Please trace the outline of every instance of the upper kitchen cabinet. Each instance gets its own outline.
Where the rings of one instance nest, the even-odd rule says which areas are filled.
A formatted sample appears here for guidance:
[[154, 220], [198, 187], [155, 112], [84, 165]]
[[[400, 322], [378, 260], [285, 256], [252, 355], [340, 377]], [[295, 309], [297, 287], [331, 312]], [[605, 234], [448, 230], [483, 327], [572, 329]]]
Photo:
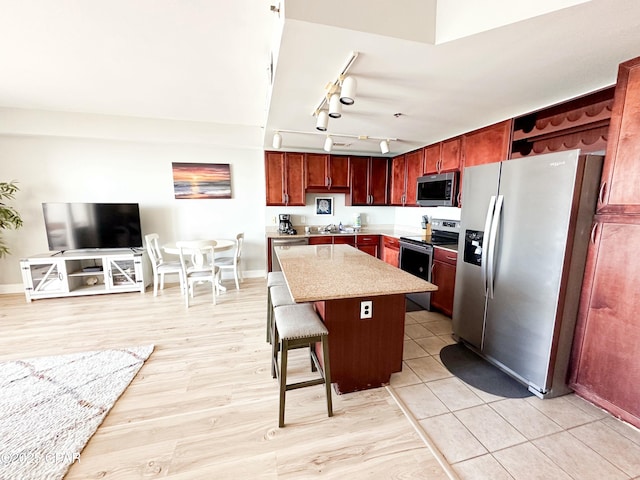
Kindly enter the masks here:
[[393, 158], [391, 162], [390, 187], [390, 204], [396, 206], [417, 206], [417, 178], [423, 174], [424, 160], [423, 161], [424, 148]]
[[265, 152], [266, 201], [266, 205], [277, 206], [305, 206], [304, 174], [305, 170], [304, 154], [300, 153]]
[[614, 86], [540, 110], [514, 119], [511, 158], [519, 158], [525, 156], [580, 148], [583, 153], [604, 152], [607, 146], [607, 140], [613, 104]]
[[423, 149], [424, 164], [423, 169], [423, 174], [432, 174], [451, 171], [456, 171], [460, 169], [462, 137], [455, 137], [450, 139], [428, 146]]
[[388, 204], [388, 177], [389, 179], [388, 166], [389, 162], [387, 158], [365, 157], [350, 157], [351, 185], [350, 194], [346, 196], [345, 204], [353, 206], [362, 205], [383, 206]]
[[512, 120], [507, 120], [502, 122], [467, 133], [462, 136], [463, 140], [462, 150], [463, 154], [462, 165], [466, 167], [503, 161], [509, 158], [510, 143], [512, 126]]
[[306, 156], [306, 190], [310, 192], [348, 192], [350, 184], [350, 173], [349, 156], [307, 153]]
[[598, 209], [598, 213], [619, 213], [640, 214], [640, 57], [621, 63], [619, 68], [608, 138]]

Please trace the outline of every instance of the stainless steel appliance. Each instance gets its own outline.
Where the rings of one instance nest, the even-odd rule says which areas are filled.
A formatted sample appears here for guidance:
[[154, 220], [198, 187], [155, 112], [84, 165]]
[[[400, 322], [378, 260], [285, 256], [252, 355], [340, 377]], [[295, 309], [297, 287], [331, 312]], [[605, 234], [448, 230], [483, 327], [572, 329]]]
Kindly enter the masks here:
[[449, 172], [447, 173], [437, 174], [422, 176], [417, 179], [417, 201], [418, 205], [427, 207], [440, 206], [455, 206], [457, 198], [457, 172]]
[[[399, 265], [401, 269], [427, 281], [431, 282], [431, 277], [433, 254], [433, 245], [447, 246], [451, 248], [457, 248], [460, 226], [460, 222], [456, 220], [423, 218], [423, 225], [431, 224], [431, 234], [400, 237]], [[407, 294], [407, 298], [425, 309], [430, 311], [430, 293], [419, 293], [415, 294]]]
[[453, 335], [489, 361], [527, 386], [531, 392], [542, 398], [568, 393], [566, 378], [590, 231], [602, 166], [602, 156], [581, 156], [579, 150], [568, 151], [464, 168], [463, 200], [453, 315]]
[[270, 271], [281, 271], [281, 267], [275, 253], [275, 248], [284, 246], [284, 247], [296, 245], [308, 245], [309, 241], [307, 237], [291, 237], [289, 238], [272, 238], [271, 241], [271, 260]]
[[293, 228], [290, 216], [289, 214], [279, 214], [279, 223], [278, 232], [285, 234], [297, 234], [296, 230]]

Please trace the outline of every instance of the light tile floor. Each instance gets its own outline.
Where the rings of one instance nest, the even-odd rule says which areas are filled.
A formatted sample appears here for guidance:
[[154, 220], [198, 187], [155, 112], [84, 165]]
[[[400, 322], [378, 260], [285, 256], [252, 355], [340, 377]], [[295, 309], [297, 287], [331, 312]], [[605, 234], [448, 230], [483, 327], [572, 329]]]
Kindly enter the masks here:
[[432, 441], [461, 480], [489, 479], [494, 480], [570, 479], [591, 480], [640, 479], [640, 431], [587, 402], [574, 394], [543, 400], [533, 396], [524, 398], [506, 398], [482, 391], [466, 384], [451, 374], [441, 363], [439, 353], [444, 346], [455, 343], [451, 337], [451, 322], [449, 318], [436, 312], [417, 311], [406, 314], [405, 342], [403, 372], [392, 375], [391, 387], [426, 434]]

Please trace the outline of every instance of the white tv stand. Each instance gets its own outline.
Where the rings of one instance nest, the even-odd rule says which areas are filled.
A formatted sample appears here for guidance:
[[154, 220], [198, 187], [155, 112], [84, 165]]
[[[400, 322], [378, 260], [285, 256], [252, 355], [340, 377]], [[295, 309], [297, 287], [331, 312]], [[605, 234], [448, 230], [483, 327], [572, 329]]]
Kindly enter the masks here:
[[105, 250], [98, 249], [86, 251], [68, 251], [60, 253], [50, 252], [20, 260], [20, 264], [27, 303], [37, 299], [138, 291], [144, 294], [150, 275], [145, 251], [128, 249]]

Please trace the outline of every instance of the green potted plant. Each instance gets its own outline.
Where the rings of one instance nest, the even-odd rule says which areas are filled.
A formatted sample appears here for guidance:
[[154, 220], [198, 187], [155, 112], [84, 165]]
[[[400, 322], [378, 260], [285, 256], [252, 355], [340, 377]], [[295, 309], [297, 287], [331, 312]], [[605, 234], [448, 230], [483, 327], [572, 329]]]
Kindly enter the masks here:
[[15, 194], [19, 189], [14, 180], [10, 182], [0, 182], [0, 258], [1, 258], [8, 254], [9, 250], [2, 238], [1, 234], [3, 230], [12, 228], [16, 229], [22, 226], [23, 222], [18, 212], [12, 207], [3, 202], [6, 200], [12, 200], [15, 198]]

